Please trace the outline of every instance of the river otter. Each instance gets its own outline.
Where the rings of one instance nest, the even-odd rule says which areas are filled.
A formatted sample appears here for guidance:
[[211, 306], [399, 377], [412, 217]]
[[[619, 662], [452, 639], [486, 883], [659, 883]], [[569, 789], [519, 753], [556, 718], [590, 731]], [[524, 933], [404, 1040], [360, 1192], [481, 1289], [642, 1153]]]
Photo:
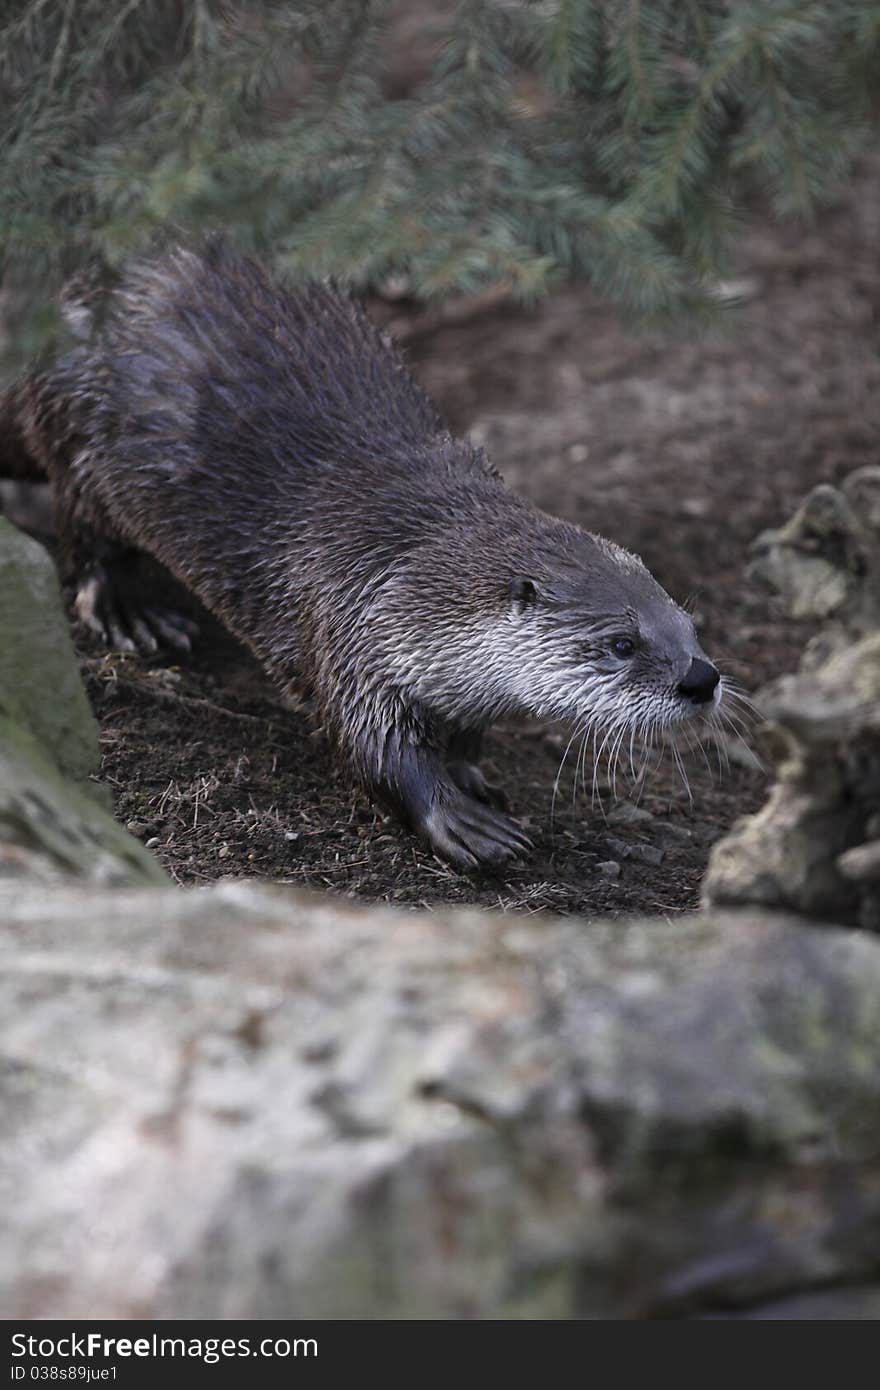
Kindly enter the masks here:
[[[581, 732], [601, 727], [612, 742], [660, 730], [719, 704], [722, 686], [686, 615], [633, 553], [538, 510], [508, 490], [480, 450], [451, 436], [393, 346], [350, 298], [322, 282], [281, 287], [258, 265], [214, 241], [201, 250], [180, 249], [135, 263], [113, 293], [101, 324], [45, 372], [27, 377], [8, 393], [0, 419], [0, 472], [47, 474], [53, 486], [62, 561], [78, 575], [77, 612], [118, 648], [188, 647], [193, 628], [176, 614], [132, 607], [117, 583], [127, 548], [138, 547], [156, 557], [248, 646], [283, 690], [308, 688], [345, 767], [442, 857], [463, 869], [502, 862], [529, 849], [529, 840], [477, 766], [481, 732], [500, 717], [522, 714], [570, 721]], [[87, 318], [81, 304], [72, 316], [80, 333]]]

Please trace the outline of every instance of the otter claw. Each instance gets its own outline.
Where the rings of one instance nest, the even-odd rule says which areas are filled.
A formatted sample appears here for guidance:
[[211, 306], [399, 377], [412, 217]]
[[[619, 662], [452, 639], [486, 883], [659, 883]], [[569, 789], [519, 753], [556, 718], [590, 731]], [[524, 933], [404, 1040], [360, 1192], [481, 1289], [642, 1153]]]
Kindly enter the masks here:
[[532, 842], [512, 819], [465, 795], [461, 795], [454, 800], [433, 808], [423, 827], [423, 834], [435, 853], [457, 867], [468, 870], [483, 866], [499, 866], [532, 849]]
[[192, 650], [192, 643], [199, 635], [198, 625], [183, 615], [172, 610], [160, 610], [148, 608], [144, 613], [152, 628], [166, 645], [187, 653]]
[[185, 652], [191, 651], [192, 639], [199, 634], [197, 624], [175, 611], [150, 608], [140, 609], [117, 591], [111, 575], [103, 565], [96, 565], [80, 585], [75, 600], [75, 610], [80, 620], [103, 640], [111, 650], [152, 655], [163, 645]]
[[136, 643], [126, 630], [126, 625], [114, 597], [111, 583], [104, 566], [96, 566], [83, 581], [77, 592], [74, 605], [77, 616], [89, 629], [97, 634], [113, 651], [136, 651]]

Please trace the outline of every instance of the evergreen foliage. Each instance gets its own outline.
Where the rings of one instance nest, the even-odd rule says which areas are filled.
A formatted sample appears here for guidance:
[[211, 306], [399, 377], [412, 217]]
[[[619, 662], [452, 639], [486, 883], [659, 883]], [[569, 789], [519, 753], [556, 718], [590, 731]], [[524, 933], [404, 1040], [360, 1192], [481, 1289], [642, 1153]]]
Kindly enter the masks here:
[[[880, 0], [466, 0], [458, 6], [419, 0], [0, 0], [0, 230], [6, 303], [20, 352], [29, 351], [45, 330], [52, 289], [76, 267], [92, 262], [110, 266], [163, 235], [217, 227], [286, 268], [331, 273], [371, 286], [402, 275], [414, 294], [427, 298], [504, 282], [522, 297], [536, 296], [561, 275], [586, 276], [629, 309], [650, 315], [702, 303], [719, 275], [740, 216], [760, 198], [779, 215], [806, 214], [832, 191], [877, 123], [873, 97], [880, 71]], [[396, 90], [391, 75], [402, 67], [417, 15], [441, 34], [430, 69]]]

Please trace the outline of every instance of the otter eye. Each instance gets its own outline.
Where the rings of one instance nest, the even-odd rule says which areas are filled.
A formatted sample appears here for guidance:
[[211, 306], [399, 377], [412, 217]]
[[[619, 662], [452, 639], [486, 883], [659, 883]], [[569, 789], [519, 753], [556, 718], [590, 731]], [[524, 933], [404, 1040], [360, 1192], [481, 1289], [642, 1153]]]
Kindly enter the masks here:
[[629, 638], [621, 637], [614, 640], [611, 645], [613, 653], [618, 657], [622, 659], [630, 658], [635, 653], [635, 642]]
[[526, 607], [533, 605], [537, 599], [537, 589], [533, 580], [523, 577], [517, 577], [510, 582], [509, 589], [510, 598], [517, 606]]

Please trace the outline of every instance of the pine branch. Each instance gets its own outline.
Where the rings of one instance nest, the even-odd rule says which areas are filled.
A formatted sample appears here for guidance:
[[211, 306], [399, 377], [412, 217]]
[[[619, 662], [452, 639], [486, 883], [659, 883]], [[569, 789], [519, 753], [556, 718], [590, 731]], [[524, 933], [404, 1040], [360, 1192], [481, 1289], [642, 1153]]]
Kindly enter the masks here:
[[79, 264], [114, 264], [155, 240], [218, 228], [291, 271], [341, 274], [366, 287], [402, 275], [416, 295], [478, 294], [502, 284], [519, 296], [534, 297], [565, 276], [587, 277], [626, 309], [649, 314], [689, 311], [709, 303], [732, 236], [758, 190], [777, 215], [806, 215], [834, 191], [877, 128], [880, 63], [880, 0], [467, 0], [446, 18], [445, 39], [428, 74], [402, 95], [388, 96], [388, 70], [398, 48], [398, 10], [387, 0], [192, 0], [0, 0], [0, 242], [8, 320], [17, 353], [29, 352], [44, 332], [57, 286]]

